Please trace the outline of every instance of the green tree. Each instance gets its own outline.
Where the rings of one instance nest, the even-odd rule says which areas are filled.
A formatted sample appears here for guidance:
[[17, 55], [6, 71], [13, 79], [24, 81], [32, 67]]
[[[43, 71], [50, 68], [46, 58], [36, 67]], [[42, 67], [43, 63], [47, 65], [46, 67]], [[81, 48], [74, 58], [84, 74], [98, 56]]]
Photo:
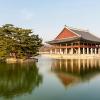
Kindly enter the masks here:
[[13, 26], [15, 25], [10, 24], [6, 24], [1, 27], [0, 28], [0, 54], [1, 58], [3, 56], [5, 57], [11, 55], [9, 56], [22, 58], [25, 57], [30, 57], [36, 54], [37, 54], [37, 53], [39, 49], [40, 46], [41, 48], [42, 44], [42, 40], [41, 37], [40, 39], [38, 35], [34, 35], [31, 29], [25, 29], [17, 27]]

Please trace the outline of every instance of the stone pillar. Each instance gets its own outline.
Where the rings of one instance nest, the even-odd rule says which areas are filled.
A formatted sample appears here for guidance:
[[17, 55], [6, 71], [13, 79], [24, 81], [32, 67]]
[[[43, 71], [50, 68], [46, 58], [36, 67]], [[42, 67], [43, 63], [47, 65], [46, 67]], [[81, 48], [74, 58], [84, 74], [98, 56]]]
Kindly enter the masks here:
[[60, 54], [62, 54], [61, 43], [60, 45]]
[[83, 54], [85, 54], [85, 48], [83, 48]]
[[87, 54], [89, 54], [89, 48], [87, 48]]
[[50, 54], [52, 54], [52, 49], [50, 49]]
[[95, 48], [95, 54], [97, 54], [97, 48]]
[[[73, 48], [71, 48], [71, 54], [73, 54]], [[73, 46], [73, 43], [70, 45]]]
[[66, 49], [66, 53], [64, 54], [67, 54], [67, 47]]
[[73, 48], [71, 48], [71, 54], [73, 54]]
[[78, 48], [78, 54], [80, 54], [80, 48]]
[[98, 54], [100, 54], [100, 48], [98, 48]]
[[60, 47], [60, 54], [62, 54], [62, 51]]
[[55, 48], [55, 54], [57, 54], [57, 50]]
[[93, 54], [93, 48], [91, 48], [91, 54]]
[[66, 55], [68, 50], [67, 49], [67, 43], [66, 46]]

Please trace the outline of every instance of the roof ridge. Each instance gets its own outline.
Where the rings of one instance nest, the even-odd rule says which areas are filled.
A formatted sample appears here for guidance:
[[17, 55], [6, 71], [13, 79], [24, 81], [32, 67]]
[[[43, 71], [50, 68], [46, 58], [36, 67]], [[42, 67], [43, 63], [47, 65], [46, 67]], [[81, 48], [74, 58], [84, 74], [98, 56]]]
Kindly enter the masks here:
[[73, 27], [67, 26], [64, 27], [74, 30], [82, 31], [86, 32], [90, 32], [89, 31], [88, 29], [82, 29]]

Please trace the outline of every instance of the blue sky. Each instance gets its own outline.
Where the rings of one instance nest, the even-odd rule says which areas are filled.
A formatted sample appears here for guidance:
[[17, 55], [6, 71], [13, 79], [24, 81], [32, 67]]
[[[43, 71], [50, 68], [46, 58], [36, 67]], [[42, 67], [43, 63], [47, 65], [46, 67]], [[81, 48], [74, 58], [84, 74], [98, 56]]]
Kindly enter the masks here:
[[33, 30], [35, 34], [39, 34], [39, 36], [43, 38], [44, 41], [52, 40], [57, 34], [61, 31], [65, 24], [68, 26], [70, 26], [78, 28], [87, 29], [95, 35], [99, 37], [100, 37], [100, 0], [0, 0], [0, 25], [7, 24], [5, 23], [10, 23], [20, 27], [29, 28], [33, 29]]

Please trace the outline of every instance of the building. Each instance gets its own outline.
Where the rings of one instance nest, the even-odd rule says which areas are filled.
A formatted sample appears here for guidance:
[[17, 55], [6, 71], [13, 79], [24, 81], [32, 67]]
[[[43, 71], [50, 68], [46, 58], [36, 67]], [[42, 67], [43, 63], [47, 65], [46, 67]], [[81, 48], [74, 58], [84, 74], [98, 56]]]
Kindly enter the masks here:
[[46, 42], [51, 45], [52, 45], [50, 49], [49, 48], [49, 52], [50, 54], [63, 55], [67, 55], [67, 58], [69, 54], [70, 56], [72, 55], [76, 56], [74, 55], [81, 55], [86, 56], [84, 55], [92, 56], [94, 55], [99, 56], [100, 50], [100, 39], [92, 34], [87, 30], [83, 30], [74, 28], [72, 28], [65, 26], [64, 28], [58, 35], [54, 40]]

